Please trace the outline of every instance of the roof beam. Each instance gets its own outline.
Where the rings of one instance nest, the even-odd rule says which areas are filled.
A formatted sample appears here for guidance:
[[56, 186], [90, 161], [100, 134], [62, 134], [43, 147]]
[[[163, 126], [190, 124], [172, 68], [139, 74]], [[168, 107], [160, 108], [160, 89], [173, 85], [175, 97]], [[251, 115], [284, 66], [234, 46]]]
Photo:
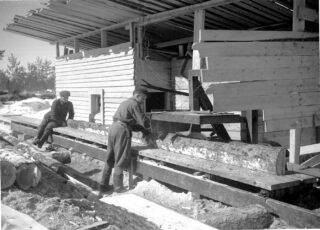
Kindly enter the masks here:
[[106, 26], [99, 29], [78, 35], [58, 40], [55, 42], [63, 43], [77, 38], [81, 38], [90, 36], [101, 33], [101, 31], [106, 31], [120, 28], [124, 27], [130, 23], [136, 23], [140, 26], [144, 26], [150, 24], [168, 20], [184, 15], [192, 13], [196, 10], [199, 10], [208, 8], [216, 6], [219, 6], [236, 2], [240, 1], [242, 0], [211, 0], [206, 2], [192, 5], [175, 9], [154, 14], [136, 18], [112, 25]]

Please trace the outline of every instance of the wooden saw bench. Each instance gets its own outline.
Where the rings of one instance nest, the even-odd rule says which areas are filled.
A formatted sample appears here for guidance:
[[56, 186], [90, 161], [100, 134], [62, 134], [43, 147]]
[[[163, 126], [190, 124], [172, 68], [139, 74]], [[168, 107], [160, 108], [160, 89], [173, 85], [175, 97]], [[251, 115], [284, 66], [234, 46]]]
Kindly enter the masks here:
[[[149, 149], [142, 145], [133, 142], [133, 150], [135, 157], [132, 163], [132, 171], [136, 174], [141, 175], [145, 178], [152, 178], [187, 190], [236, 207], [252, 204], [260, 204], [266, 207], [269, 211], [278, 215], [289, 223], [299, 227], [305, 227], [301, 221], [305, 224], [307, 219], [308, 226], [320, 227], [320, 215], [314, 212], [278, 201], [267, 197], [271, 197], [278, 192], [282, 192], [297, 188], [303, 185], [317, 183], [317, 178], [303, 174], [293, 173], [289, 173], [283, 176], [270, 175], [262, 172], [258, 172], [222, 164], [209, 162], [203, 159], [199, 159], [192, 157], [159, 149]], [[53, 137], [54, 143], [66, 148], [72, 147], [75, 151], [86, 154], [96, 159], [103, 161], [106, 153], [107, 141], [106, 136], [82, 130], [78, 130], [69, 127], [55, 128]], [[11, 129], [15, 132], [33, 136], [37, 133], [37, 128], [42, 120], [23, 117], [13, 117], [11, 120]], [[211, 181], [202, 176], [195, 176], [193, 172], [201, 172], [210, 175]]]

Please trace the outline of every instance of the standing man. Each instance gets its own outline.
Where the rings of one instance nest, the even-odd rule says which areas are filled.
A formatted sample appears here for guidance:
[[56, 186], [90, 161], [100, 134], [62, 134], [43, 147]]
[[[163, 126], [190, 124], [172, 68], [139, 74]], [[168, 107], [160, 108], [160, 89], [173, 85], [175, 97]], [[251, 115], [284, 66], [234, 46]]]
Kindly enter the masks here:
[[100, 194], [112, 189], [109, 185], [109, 181], [113, 167], [114, 167], [113, 180], [113, 188], [115, 192], [120, 192], [123, 188], [123, 172], [128, 166], [131, 156], [131, 143], [132, 131], [141, 131], [146, 136], [151, 135], [149, 119], [144, 115], [141, 107], [146, 99], [148, 93], [146, 89], [135, 89], [132, 97], [120, 104], [113, 118], [114, 122], [109, 128], [108, 137], [108, 143], [106, 161], [99, 190]]
[[52, 134], [53, 128], [65, 126], [67, 126], [67, 124], [66, 120], [67, 114], [69, 114], [68, 119], [73, 119], [74, 117], [74, 111], [73, 104], [69, 101], [68, 100], [70, 95], [70, 91], [61, 91], [60, 94], [60, 98], [55, 100], [52, 104], [51, 109], [48, 113], [45, 114], [43, 119], [38, 129], [38, 133], [36, 138], [33, 142], [33, 144], [39, 146], [37, 147], [42, 148], [43, 144], [47, 141], [48, 137]]

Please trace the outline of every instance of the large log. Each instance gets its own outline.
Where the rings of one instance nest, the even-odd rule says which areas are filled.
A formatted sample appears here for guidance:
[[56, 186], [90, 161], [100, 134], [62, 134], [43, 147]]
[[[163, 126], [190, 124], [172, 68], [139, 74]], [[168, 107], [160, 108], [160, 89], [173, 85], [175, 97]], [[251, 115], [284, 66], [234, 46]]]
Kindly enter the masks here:
[[[23, 155], [12, 149], [7, 148], [5, 149], [1, 149], [0, 154], [0, 158], [1, 162], [6, 161], [10, 162], [16, 169], [15, 181], [18, 187], [24, 190], [37, 186], [41, 178], [41, 172], [37, 166], [35, 161], [27, 156], [28, 155]], [[10, 177], [6, 170], [10, 167], [9, 164], [1, 163], [7, 165], [7, 167], [1, 167], [1, 174], [6, 174], [7, 176], [0, 178], [6, 180], [1, 183], [7, 184], [5, 185], [10, 185], [14, 177], [12, 174]]]
[[14, 183], [16, 179], [16, 169], [13, 164], [8, 161], [4, 160], [1, 160], [1, 189], [6, 189], [11, 187]]
[[248, 144], [240, 142], [231, 142], [227, 143], [202, 140], [198, 140], [180, 136], [174, 137], [174, 134], [168, 134], [164, 140], [158, 142], [158, 147], [168, 151], [170, 151], [195, 157], [237, 166], [246, 168], [252, 170], [256, 170], [278, 175], [284, 175], [286, 162], [285, 154], [286, 150], [280, 147], [276, 147], [254, 144]]

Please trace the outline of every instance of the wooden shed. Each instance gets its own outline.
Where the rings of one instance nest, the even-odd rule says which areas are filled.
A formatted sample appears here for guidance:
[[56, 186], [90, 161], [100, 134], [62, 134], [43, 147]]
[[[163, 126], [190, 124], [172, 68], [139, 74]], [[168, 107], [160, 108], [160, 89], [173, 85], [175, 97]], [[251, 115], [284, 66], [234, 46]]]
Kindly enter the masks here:
[[[157, 110], [175, 110], [198, 109], [185, 95], [170, 93], [170, 90], [189, 92], [188, 81], [195, 77], [201, 80], [207, 94], [213, 103], [215, 112], [238, 111], [247, 117], [254, 142], [274, 141], [289, 148], [289, 136], [293, 146], [307, 145], [319, 143], [320, 108], [319, 67], [319, 2], [315, 0], [200, 0], [150, 0], [146, 1], [134, 0], [51, 0], [45, 9], [31, 11], [27, 17], [15, 16], [14, 23], [8, 25], [6, 30], [50, 42], [57, 45], [56, 78], [56, 91], [71, 90], [71, 100], [74, 104], [77, 119], [110, 124], [114, 113], [120, 102], [131, 96], [134, 88], [142, 84], [151, 84], [153, 87], [146, 105], [146, 111]], [[158, 86], [167, 90], [157, 90]], [[62, 54], [60, 47], [65, 47]]]

